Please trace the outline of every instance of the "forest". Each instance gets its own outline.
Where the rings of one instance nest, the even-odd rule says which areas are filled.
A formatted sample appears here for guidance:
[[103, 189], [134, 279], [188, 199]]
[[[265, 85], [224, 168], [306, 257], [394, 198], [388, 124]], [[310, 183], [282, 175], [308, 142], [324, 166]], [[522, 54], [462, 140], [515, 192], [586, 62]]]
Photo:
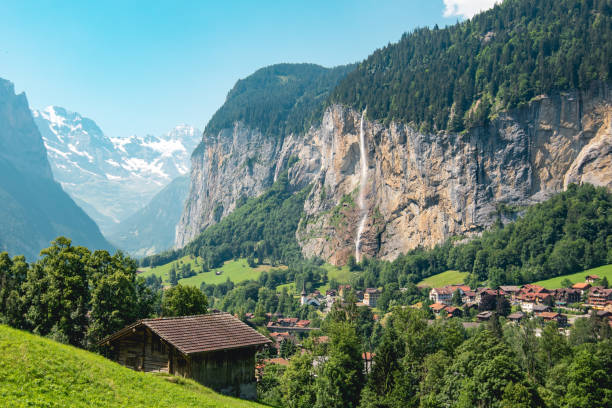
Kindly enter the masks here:
[[376, 51], [343, 79], [331, 93], [328, 103], [340, 103], [362, 111], [367, 106], [367, 117], [387, 123], [394, 121], [412, 123], [423, 132], [451, 131], [456, 132], [485, 124], [489, 119], [505, 110], [524, 107], [535, 96], [570, 89], [585, 89], [598, 81], [609, 81], [612, 77], [612, 3], [608, 0], [507, 0], [488, 11], [478, 14], [469, 20], [446, 28], [420, 28], [403, 35], [401, 40]]
[[326, 98], [336, 85], [340, 79], [355, 68], [355, 64], [335, 67], [330, 69], [312, 64], [278, 64], [259, 70], [245, 79], [239, 80], [228, 94], [225, 103], [213, 116], [205, 128], [205, 133], [213, 135], [225, 128], [233, 128], [235, 122], [241, 122], [245, 125], [259, 130], [263, 134], [281, 139], [290, 133], [303, 133], [321, 116]]

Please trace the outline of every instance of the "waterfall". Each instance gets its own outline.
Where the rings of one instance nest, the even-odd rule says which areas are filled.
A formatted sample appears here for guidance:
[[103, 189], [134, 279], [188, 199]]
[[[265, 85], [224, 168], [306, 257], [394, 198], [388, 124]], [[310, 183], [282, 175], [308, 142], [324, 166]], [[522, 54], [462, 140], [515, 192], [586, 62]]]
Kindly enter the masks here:
[[361, 169], [360, 176], [360, 183], [358, 199], [358, 204], [361, 218], [359, 223], [355, 245], [355, 258], [358, 263], [360, 260], [360, 248], [361, 236], [363, 232], [367, 218], [367, 214], [368, 212], [365, 203], [365, 199], [367, 179], [367, 170], [368, 168], [365, 144], [364, 125], [364, 118], [367, 108], [362, 112], [360, 126], [360, 136], [359, 140], [360, 150], [360, 165]]

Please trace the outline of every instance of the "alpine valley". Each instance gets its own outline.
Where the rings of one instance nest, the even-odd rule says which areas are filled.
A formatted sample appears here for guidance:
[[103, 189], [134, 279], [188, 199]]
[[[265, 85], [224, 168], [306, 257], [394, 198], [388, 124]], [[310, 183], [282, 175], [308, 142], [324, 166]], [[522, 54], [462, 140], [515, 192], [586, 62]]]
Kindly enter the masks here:
[[[155, 136], [116, 138], [107, 136], [93, 120], [57, 106], [50, 106], [42, 110], [33, 110], [34, 119], [42, 135], [54, 177], [78, 204], [95, 220], [106, 237], [120, 247], [136, 255], [142, 255], [172, 247], [174, 239], [176, 221], [160, 235], [138, 234], [150, 225], [159, 225], [159, 221], [166, 224], [168, 219], [178, 219], [186, 193], [181, 190], [174, 197], [178, 202], [167, 209], [162, 209], [161, 220], [148, 219], [144, 224], [134, 225], [134, 218], [150, 202], [153, 197], [174, 180], [188, 174], [190, 154], [201, 138], [201, 132], [192, 126], [180, 125], [160, 137]], [[141, 242], [141, 238], [155, 241], [156, 245]], [[173, 214], [166, 213], [172, 208], [177, 208]], [[124, 241], [128, 232], [130, 237], [129, 243]]]

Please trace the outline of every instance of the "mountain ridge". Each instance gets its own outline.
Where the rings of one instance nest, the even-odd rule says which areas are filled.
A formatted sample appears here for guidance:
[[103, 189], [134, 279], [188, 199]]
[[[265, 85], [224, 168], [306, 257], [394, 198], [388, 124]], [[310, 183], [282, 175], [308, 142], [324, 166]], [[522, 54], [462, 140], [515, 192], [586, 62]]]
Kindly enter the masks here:
[[33, 110], [34, 119], [42, 134], [54, 175], [68, 193], [80, 202], [86, 203], [84, 207], [90, 216], [95, 219], [105, 234], [109, 233], [118, 223], [145, 206], [148, 201], [164, 187], [177, 177], [184, 175], [189, 171], [189, 156], [201, 138], [200, 130], [188, 125], [179, 125], [162, 136], [147, 135], [143, 137], [133, 136], [124, 138], [108, 137], [93, 120], [61, 107], [50, 106], [42, 110]]

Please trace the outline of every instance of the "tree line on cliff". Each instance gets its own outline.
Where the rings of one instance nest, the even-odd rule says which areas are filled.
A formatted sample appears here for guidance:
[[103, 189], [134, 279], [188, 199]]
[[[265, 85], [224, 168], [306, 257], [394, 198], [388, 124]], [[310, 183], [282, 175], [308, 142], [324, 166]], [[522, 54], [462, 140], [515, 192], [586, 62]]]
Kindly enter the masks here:
[[609, 81], [612, 77], [612, 5], [609, 0], [507, 0], [490, 10], [479, 14], [467, 21], [444, 28], [420, 28], [405, 34], [399, 42], [377, 50], [339, 83], [330, 96], [330, 103], [341, 103], [362, 111], [367, 106], [367, 117], [385, 122], [396, 121], [414, 124], [425, 132], [445, 130], [456, 132], [483, 124], [492, 116], [504, 110], [525, 106], [534, 97], [556, 91], [587, 88], [595, 81]]

